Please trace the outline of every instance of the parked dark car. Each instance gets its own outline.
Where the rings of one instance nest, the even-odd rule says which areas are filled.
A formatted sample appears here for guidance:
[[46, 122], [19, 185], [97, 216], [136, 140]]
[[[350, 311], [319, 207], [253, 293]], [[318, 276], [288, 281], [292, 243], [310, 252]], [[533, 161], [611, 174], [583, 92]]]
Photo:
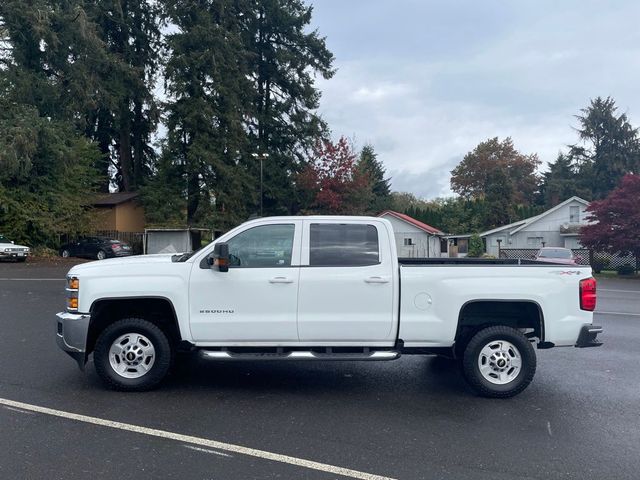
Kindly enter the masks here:
[[556, 247], [543, 247], [537, 252], [535, 259], [541, 261], [549, 263], [554, 263], [570, 265], [577, 265], [577, 262], [571, 250], [566, 248]]
[[61, 246], [59, 252], [61, 257], [79, 257], [92, 258], [100, 260], [108, 258], [128, 256], [132, 255], [132, 250], [130, 245], [117, 239], [111, 239], [103, 237], [83, 237], [79, 239]]

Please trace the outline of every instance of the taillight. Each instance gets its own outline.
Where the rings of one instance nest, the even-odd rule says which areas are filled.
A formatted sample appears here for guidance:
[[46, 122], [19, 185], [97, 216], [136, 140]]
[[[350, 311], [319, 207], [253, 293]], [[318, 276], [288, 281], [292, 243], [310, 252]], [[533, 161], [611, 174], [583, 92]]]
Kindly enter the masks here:
[[119, 244], [112, 244], [111, 248], [112, 248], [113, 251], [117, 251], [121, 249], [121, 245]]
[[588, 278], [580, 281], [580, 309], [588, 311], [594, 311], [596, 306], [596, 280], [593, 278]]

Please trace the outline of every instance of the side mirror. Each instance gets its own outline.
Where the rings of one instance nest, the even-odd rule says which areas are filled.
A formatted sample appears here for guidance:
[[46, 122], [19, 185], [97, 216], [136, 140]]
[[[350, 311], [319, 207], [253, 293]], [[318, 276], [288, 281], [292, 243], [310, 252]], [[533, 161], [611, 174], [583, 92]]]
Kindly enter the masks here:
[[227, 243], [222, 242], [215, 244], [213, 254], [208, 258], [208, 262], [212, 269], [222, 272], [228, 272], [229, 268], [229, 247]]
[[11, 244], [15, 244], [15, 243], [12, 239]]

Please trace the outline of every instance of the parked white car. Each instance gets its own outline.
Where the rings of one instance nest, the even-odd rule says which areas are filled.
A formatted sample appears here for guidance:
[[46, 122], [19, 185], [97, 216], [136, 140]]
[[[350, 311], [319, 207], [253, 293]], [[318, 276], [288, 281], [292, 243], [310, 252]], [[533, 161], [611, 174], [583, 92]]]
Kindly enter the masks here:
[[30, 251], [29, 247], [15, 244], [7, 238], [0, 234], [0, 259], [12, 259], [20, 262], [24, 262], [29, 255]]
[[123, 390], [147, 390], [159, 384], [167, 373], [178, 349], [196, 350], [205, 358], [216, 360], [392, 360], [406, 354], [439, 355], [460, 358], [464, 376], [479, 394], [492, 397], [508, 397], [523, 391], [532, 380], [536, 369], [535, 347], [542, 350], [556, 346], [599, 347], [596, 337], [603, 329], [592, 324], [596, 300], [596, 284], [589, 267], [543, 264], [530, 260], [434, 259], [398, 259], [391, 223], [378, 217], [273, 217], [254, 220], [237, 227], [197, 253], [177, 255], [152, 255], [91, 262], [73, 267], [68, 274], [67, 311], [57, 314], [57, 342], [83, 369], [89, 355], [93, 354], [96, 371], [108, 386]]

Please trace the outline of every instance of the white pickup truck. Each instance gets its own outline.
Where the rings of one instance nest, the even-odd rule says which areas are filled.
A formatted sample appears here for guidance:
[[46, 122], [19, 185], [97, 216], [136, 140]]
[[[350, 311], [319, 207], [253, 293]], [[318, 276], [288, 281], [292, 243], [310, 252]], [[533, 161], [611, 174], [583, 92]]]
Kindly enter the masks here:
[[243, 223], [196, 253], [177, 255], [150, 255], [86, 263], [72, 268], [67, 277], [67, 311], [57, 314], [57, 342], [83, 369], [91, 352], [97, 372], [108, 386], [122, 390], [146, 390], [157, 386], [166, 375], [178, 350], [196, 350], [204, 357], [217, 360], [393, 360], [404, 354], [443, 355], [460, 359], [464, 377], [478, 394], [493, 397], [510, 397], [526, 389], [536, 371], [536, 350], [557, 346], [586, 347], [601, 345], [596, 338], [603, 328], [592, 325], [597, 288], [589, 267], [548, 264], [533, 261], [458, 259], [398, 259], [391, 223], [381, 218], [312, 216], [263, 218]]

